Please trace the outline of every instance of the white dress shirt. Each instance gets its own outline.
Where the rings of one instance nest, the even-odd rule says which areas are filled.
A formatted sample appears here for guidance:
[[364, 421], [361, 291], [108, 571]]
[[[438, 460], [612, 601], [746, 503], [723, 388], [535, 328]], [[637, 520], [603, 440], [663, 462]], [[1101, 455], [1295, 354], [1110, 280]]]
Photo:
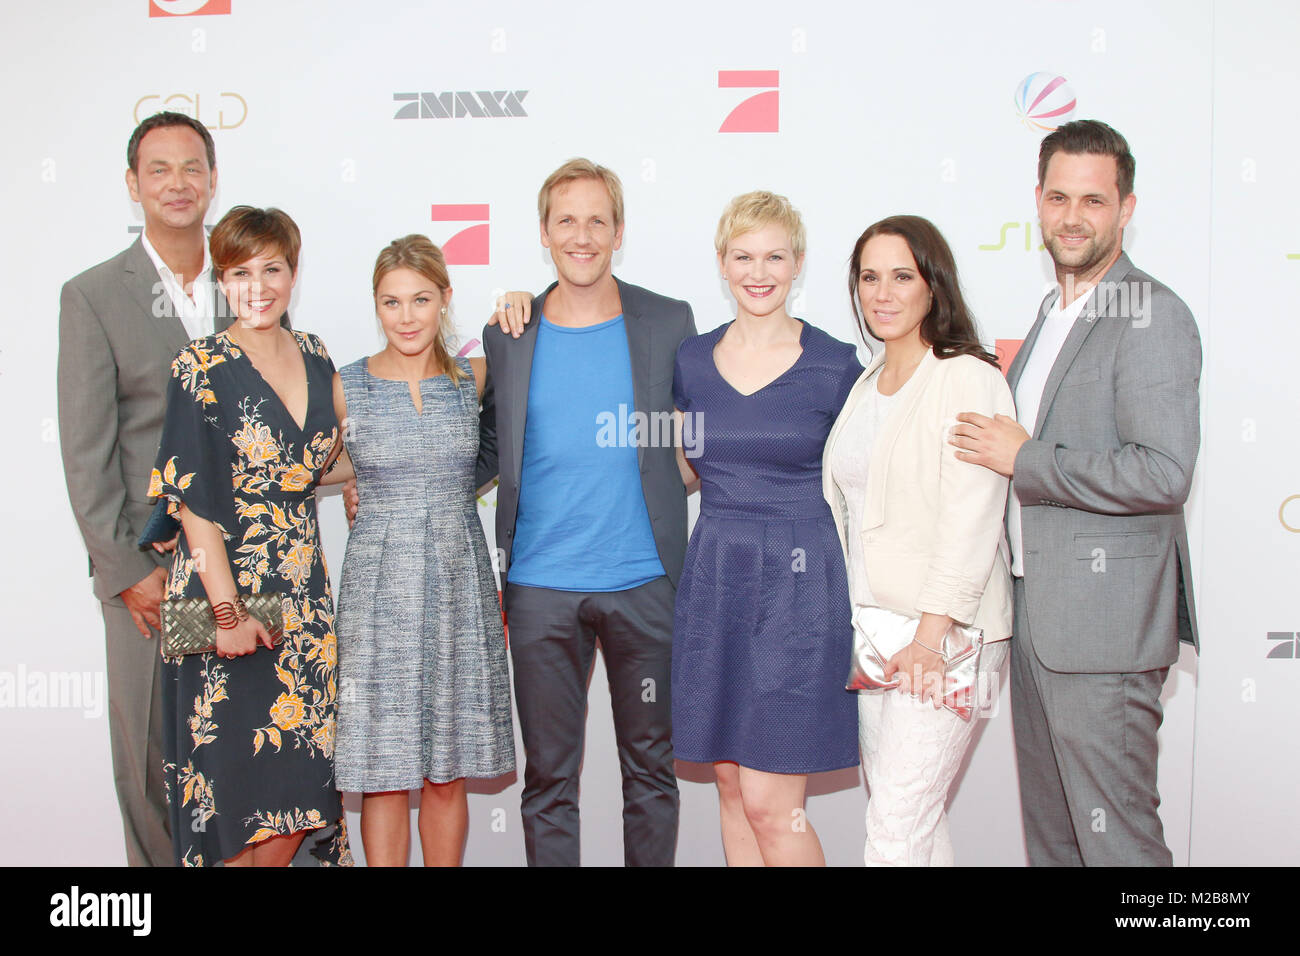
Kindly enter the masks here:
[[[1037, 338], [1022, 369], [1014, 395], [1018, 421], [1033, 438], [1043, 393], [1052, 368], [1073, 325], [1095, 292], [1089, 291], [1061, 310], [1059, 293], [1044, 321]], [[1011, 573], [1017, 577], [1024, 577], [1021, 507], [1017, 497], [1013, 477], [1010, 489], [1007, 515], [1008, 535], [1012, 558]]]
[[212, 267], [209, 248], [205, 240], [203, 265], [199, 275], [192, 282], [192, 296], [186, 293], [182, 282], [169, 268], [150, 242], [146, 232], [142, 230], [141, 237], [143, 248], [157, 269], [163, 288], [172, 303], [173, 314], [179, 318], [191, 340], [205, 337], [215, 332], [215, 315]]

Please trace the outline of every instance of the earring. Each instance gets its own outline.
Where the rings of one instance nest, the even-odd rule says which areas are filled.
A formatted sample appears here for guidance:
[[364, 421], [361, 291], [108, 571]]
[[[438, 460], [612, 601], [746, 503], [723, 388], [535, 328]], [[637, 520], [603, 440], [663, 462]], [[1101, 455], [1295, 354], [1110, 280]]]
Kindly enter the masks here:
[[441, 309], [441, 316], [444, 317], [447, 315], [447, 308], [448, 307], [444, 306]]

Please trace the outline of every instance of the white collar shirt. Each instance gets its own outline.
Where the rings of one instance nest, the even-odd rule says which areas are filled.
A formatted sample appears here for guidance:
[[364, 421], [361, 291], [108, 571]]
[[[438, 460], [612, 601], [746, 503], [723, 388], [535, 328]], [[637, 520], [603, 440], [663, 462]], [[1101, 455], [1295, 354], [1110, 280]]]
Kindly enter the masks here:
[[[1061, 310], [1059, 294], [1048, 313], [1021, 372], [1014, 395], [1018, 421], [1032, 437], [1047, 380], [1070, 331], [1094, 293], [1089, 291]], [[1007, 521], [1009, 543], [1012, 556], [1012, 573], [1017, 577], [1024, 577], [1024, 563], [1021, 507], [1015, 492], [1013, 479], [1009, 496]]]
[[192, 282], [192, 295], [185, 292], [182, 277], [176, 277], [150, 242], [146, 232], [142, 231], [141, 239], [144, 250], [156, 268], [162, 284], [162, 291], [166, 293], [172, 305], [171, 314], [180, 319], [190, 340], [206, 337], [215, 331], [215, 295], [210, 252], [205, 241], [203, 266], [199, 274]]

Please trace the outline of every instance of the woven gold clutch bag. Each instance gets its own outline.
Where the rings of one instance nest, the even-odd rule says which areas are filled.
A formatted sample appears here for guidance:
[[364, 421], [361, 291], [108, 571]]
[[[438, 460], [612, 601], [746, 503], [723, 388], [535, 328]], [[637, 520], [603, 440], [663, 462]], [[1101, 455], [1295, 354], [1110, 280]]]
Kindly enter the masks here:
[[[168, 658], [176, 658], [195, 653], [215, 652], [217, 629], [209, 601], [204, 597], [165, 599], [161, 605], [162, 637], [162, 655]], [[278, 643], [283, 631], [282, 595], [268, 593], [241, 597], [249, 616], [255, 618], [263, 625], [274, 642]]]

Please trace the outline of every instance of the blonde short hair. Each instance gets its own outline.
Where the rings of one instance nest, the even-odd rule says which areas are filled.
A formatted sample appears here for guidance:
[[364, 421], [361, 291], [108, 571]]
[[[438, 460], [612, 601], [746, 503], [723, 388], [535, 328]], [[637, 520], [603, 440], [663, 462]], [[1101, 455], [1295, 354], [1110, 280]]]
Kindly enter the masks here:
[[[375, 265], [372, 280], [372, 294], [377, 295], [379, 285], [387, 274], [398, 269], [409, 269], [429, 280], [445, 298], [451, 287], [444, 256], [440, 248], [424, 235], [412, 234], [393, 241], [380, 252]], [[453, 330], [448, 315], [443, 315], [440, 320], [434, 343], [434, 350], [439, 367], [454, 383], [459, 384], [462, 374], [448, 347], [449, 334]]]
[[773, 224], [785, 228], [790, 236], [792, 254], [797, 257], [803, 256], [806, 248], [806, 235], [801, 216], [786, 197], [764, 190], [758, 190], [738, 196], [729, 202], [720, 219], [715, 237], [715, 247], [718, 254], [723, 254], [729, 242], [739, 236]]
[[585, 158], [575, 158], [568, 161], [548, 176], [542, 186], [538, 196], [538, 209], [540, 221], [544, 227], [548, 220], [551, 204], [551, 193], [554, 188], [581, 179], [592, 179], [600, 181], [605, 185], [612, 203], [614, 223], [616, 229], [623, 224], [624, 212], [623, 188], [620, 179], [612, 170], [596, 164]]

